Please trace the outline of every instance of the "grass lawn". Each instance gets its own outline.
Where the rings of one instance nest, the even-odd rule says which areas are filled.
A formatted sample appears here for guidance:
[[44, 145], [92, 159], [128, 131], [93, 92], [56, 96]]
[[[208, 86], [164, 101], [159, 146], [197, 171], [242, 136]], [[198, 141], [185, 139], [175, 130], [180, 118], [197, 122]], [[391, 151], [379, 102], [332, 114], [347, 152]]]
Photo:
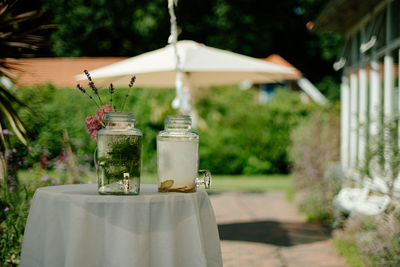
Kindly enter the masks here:
[[255, 176], [249, 175], [214, 175], [212, 178], [211, 187], [210, 191], [236, 191], [257, 192], [261, 192], [271, 190], [287, 191], [292, 189], [292, 180], [290, 176], [286, 175], [259, 175]]
[[[262, 192], [272, 190], [276, 190], [288, 192], [289, 196], [294, 191], [291, 176], [287, 175], [212, 175], [211, 187], [208, 191], [212, 192], [229, 191], [256, 192]], [[153, 184], [157, 183], [157, 176], [154, 174], [144, 174], [142, 177], [142, 183]]]
[[363, 262], [360, 258], [360, 253], [356, 244], [353, 242], [349, 240], [342, 240], [338, 238], [334, 238], [333, 241], [334, 245], [341, 256], [343, 256], [346, 260], [350, 267], [360, 267], [364, 266]]
[[[288, 192], [289, 194], [294, 191], [292, 184], [292, 178], [288, 175], [212, 175], [211, 186], [210, 192], [231, 191], [256, 192], [262, 192], [272, 190], [276, 190]], [[39, 173], [34, 171], [21, 170], [19, 173], [19, 177], [22, 183], [31, 184], [40, 181], [40, 178], [44, 175], [48, 175], [52, 179], [64, 180], [62, 178], [65, 174], [54, 171], [48, 171]], [[144, 184], [157, 184], [157, 174], [143, 174], [140, 181]], [[89, 182], [96, 183], [96, 177], [94, 173], [87, 174], [82, 178], [82, 182], [85, 183]]]

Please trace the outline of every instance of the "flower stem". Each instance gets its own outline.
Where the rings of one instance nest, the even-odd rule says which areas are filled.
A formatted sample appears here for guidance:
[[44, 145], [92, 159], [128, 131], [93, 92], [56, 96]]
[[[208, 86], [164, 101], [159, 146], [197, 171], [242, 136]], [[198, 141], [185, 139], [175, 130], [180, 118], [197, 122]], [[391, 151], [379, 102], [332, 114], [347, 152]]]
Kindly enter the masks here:
[[100, 107], [97, 102], [96, 102], [92, 96], [93, 95], [91, 95], [88, 93], [87, 92], [80, 84], [77, 84], [77, 89], [88, 96], [89, 98], [90, 99], [95, 103], [98, 108], [100, 108]]
[[100, 106], [95, 100], [92, 96], [87, 93], [86, 93], [90, 99], [94, 102], [97, 107], [100, 108]]
[[111, 108], [113, 106], [112, 103], [113, 99], [112, 98], [114, 92], [114, 88], [112, 83], [110, 83], [109, 92], [110, 92], [110, 96], [111, 96], [110, 100], [111, 104], [110, 102]]
[[127, 99], [129, 95], [127, 94], [126, 93], [125, 97], [121, 110], [122, 113], [124, 110], [125, 104]]

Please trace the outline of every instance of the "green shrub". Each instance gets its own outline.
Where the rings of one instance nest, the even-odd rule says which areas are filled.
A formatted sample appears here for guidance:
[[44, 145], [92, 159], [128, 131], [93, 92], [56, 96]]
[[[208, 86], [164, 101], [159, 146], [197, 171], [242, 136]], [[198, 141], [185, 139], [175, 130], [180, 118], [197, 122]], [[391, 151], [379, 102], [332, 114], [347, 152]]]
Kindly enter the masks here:
[[[91, 115], [95, 115], [96, 107], [88, 98], [77, 90], [67, 89], [56, 89], [50, 85], [31, 88], [22, 88], [18, 93], [20, 98], [33, 110], [34, 114], [30, 114], [21, 110], [21, 117], [26, 124], [30, 134], [32, 151], [31, 156], [28, 160], [27, 165], [32, 166], [36, 161], [37, 163], [44, 154], [49, 159], [53, 159], [57, 158], [64, 147], [64, 129], [68, 134], [71, 145], [80, 164], [93, 163], [93, 154], [96, 147], [96, 142], [90, 139], [85, 126], [85, 118]], [[145, 171], [154, 171], [156, 162], [155, 151], [156, 147], [155, 142], [156, 135], [163, 127], [163, 119], [166, 114], [170, 114], [174, 112], [170, 107], [170, 103], [174, 96], [173, 90], [151, 90], [136, 88], [130, 91], [131, 96], [128, 99], [125, 105], [125, 111], [130, 111], [136, 115], [137, 125], [134, 126], [143, 132], [143, 165]], [[121, 104], [128, 89], [117, 89], [112, 102], [122, 105]], [[109, 98], [107, 89], [99, 92], [104, 100]], [[14, 146], [18, 146], [18, 142], [14, 141]]]
[[306, 105], [301, 102], [298, 94], [283, 89], [278, 91], [273, 99], [267, 105], [259, 105], [256, 100], [257, 94], [256, 90], [241, 91], [233, 87], [226, 88], [213, 88], [199, 97], [196, 107], [200, 117], [204, 119], [206, 127], [200, 128], [200, 159], [202, 168], [207, 168], [217, 173], [242, 174], [288, 173], [290, 164], [287, 149], [291, 143], [290, 136], [291, 131], [301, 118], [307, 116], [315, 107], [311, 105]]
[[[400, 204], [398, 200], [392, 202], [389, 208], [383, 213], [376, 216], [364, 216], [359, 214], [349, 217], [344, 223], [343, 229], [335, 230], [334, 234], [335, 244], [339, 249], [345, 244], [350, 244], [354, 254], [343, 253], [346, 257], [351, 266], [360, 266], [360, 264], [355, 264], [361, 261], [363, 266], [391, 266], [395, 267], [400, 265], [400, 242], [399, 238], [400, 232]], [[355, 256], [358, 256], [359, 261], [355, 260]]]
[[342, 176], [340, 168], [337, 168], [339, 157], [339, 112], [333, 108], [328, 110], [323, 110], [315, 112], [299, 124], [292, 133], [292, 138], [293, 144], [290, 150], [291, 157], [294, 164], [293, 173], [296, 190], [296, 197], [300, 205], [301, 210], [305, 212], [310, 221], [316, 221], [327, 224], [333, 222], [333, 218], [332, 199], [339, 189], [341, 184]]
[[[308, 115], [316, 107], [302, 103], [297, 93], [279, 89], [274, 99], [266, 105], [259, 105], [256, 100], [257, 90], [240, 91], [237, 87], [215, 88], [203, 89], [193, 92], [193, 98], [198, 116], [198, 132], [200, 136], [200, 167], [210, 169], [213, 173], [230, 174], [251, 174], [288, 173], [290, 164], [287, 149], [291, 143], [290, 132], [300, 119]], [[57, 158], [65, 146], [64, 130], [68, 135], [71, 146], [78, 160], [78, 165], [92, 164], [93, 154], [96, 144], [86, 132], [85, 117], [95, 114], [96, 106], [84, 95], [77, 90], [67, 88], [63, 89], [56, 89], [50, 85], [31, 88], [23, 88], [19, 90], [18, 95], [33, 111], [34, 115], [21, 110], [21, 117], [25, 121], [30, 132], [32, 152], [27, 159], [26, 166], [31, 166], [45, 156], [50, 160]], [[136, 115], [137, 123], [136, 127], [143, 132], [143, 171], [156, 173], [156, 137], [159, 131], [164, 128], [163, 122], [166, 115], [175, 113], [170, 104], [175, 95], [175, 90], [134, 88], [129, 91], [131, 95], [126, 103], [125, 111], [131, 111]], [[113, 99], [113, 103], [121, 103], [128, 89], [116, 89]], [[109, 99], [108, 90], [101, 90], [100, 94], [103, 99]], [[18, 146], [17, 140], [13, 146]]]
[[0, 186], [0, 266], [17, 266], [19, 265], [22, 240], [23, 235], [30, 205], [30, 199], [32, 198], [34, 191], [31, 187], [8, 187], [3, 182]]

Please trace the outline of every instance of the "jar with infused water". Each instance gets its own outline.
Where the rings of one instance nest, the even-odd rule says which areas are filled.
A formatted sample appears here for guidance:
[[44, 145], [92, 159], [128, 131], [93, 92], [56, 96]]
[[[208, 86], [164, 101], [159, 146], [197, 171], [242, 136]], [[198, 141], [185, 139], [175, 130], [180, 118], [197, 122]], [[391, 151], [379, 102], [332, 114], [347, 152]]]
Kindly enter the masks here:
[[[158, 192], [195, 192], [198, 185], [204, 184], [207, 189], [210, 185], [211, 175], [207, 170], [198, 170], [198, 156], [199, 136], [191, 130], [191, 117], [186, 115], [171, 115], [166, 117], [165, 122], [165, 130], [160, 132], [157, 137], [157, 155], [158, 177]], [[204, 177], [202, 180], [197, 177], [200, 172]]]
[[98, 191], [100, 194], [121, 195], [135, 195], [139, 194], [140, 190], [141, 160], [142, 142], [142, 134], [139, 130], [134, 128], [135, 120], [135, 116], [131, 113], [111, 112], [106, 114], [105, 121], [106, 127], [98, 132], [97, 137], [97, 153], [95, 161], [97, 163], [98, 179]]

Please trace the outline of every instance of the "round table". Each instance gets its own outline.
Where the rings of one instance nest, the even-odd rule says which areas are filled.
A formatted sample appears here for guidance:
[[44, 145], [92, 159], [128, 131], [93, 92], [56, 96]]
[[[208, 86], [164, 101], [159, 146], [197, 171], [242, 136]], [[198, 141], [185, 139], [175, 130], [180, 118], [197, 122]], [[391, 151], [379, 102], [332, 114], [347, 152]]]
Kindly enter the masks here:
[[83, 185], [64, 185], [39, 188], [35, 193], [31, 206], [24, 234], [20, 266], [39, 266], [43, 267], [72, 266], [82, 267], [89, 266], [158, 266], [222, 266], [222, 259], [218, 231], [214, 213], [207, 194], [203, 188], [194, 193], [157, 193], [157, 185], [141, 185], [140, 195], [134, 196], [105, 196], [97, 194], [97, 185], [81, 184]]

